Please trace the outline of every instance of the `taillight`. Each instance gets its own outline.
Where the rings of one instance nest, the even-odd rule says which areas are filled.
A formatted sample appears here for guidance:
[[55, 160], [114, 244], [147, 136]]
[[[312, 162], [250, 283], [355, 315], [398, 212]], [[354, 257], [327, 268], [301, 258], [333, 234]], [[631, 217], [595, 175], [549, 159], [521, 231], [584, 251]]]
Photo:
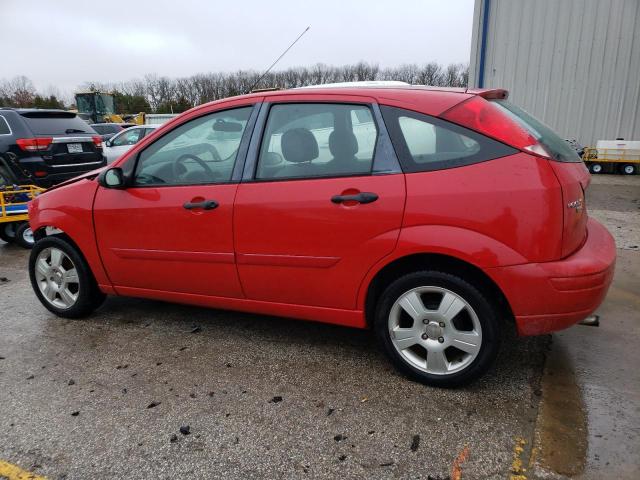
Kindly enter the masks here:
[[92, 139], [95, 146], [100, 149], [102, 148], [102, 138], [99, 136], [92, 136]]
[[36, 151], [43, 151], [47, 150], [53, 141], [53, 137], [40, 137], [36, 138], [22, 139], [17, 139], [16, 142], [17, 144], [22, 150], [31, 152]]
[[447, 120], [486, 135], [521, 150], [540, 156], [551, 158], [547, 151], [527, 129], [493, 103], [479, 96], [475, 96], [447, 110], [441, 117]]

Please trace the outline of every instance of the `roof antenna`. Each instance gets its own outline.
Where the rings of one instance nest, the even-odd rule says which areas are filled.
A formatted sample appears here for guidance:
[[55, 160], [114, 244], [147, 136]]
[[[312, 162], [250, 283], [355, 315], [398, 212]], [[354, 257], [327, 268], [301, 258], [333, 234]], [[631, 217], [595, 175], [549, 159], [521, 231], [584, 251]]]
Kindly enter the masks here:
[[288, 47], [267, 69], [253, 84], [246, 93], [251, 93], [251, 92], [265, 76], [278, 62], [300, 39], [310, 28], [310, 26], [308, 26]]

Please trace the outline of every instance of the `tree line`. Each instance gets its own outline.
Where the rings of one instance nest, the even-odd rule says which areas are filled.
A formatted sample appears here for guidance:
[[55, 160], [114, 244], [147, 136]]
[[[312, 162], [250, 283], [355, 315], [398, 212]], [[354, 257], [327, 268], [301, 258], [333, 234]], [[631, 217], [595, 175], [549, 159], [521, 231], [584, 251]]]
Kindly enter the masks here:
[[[449, 87], [466, 87], [468, 82], [468, 66], [461, 64], [452, 64], [445, 66], [432, 62], [423, 65], [407, 64], [390, 68], [381, 68], [375, 64], [361, 62], [340, 66], [318, 64], [308, 67], [296, 67], [270, 72], [260, 79], [261, 72], [246, 70], [229, 73], [203, 73], [186, 77], [174, 78], [149, 74], [141, 78], [123, 82], [108, 82], [92, 81], [81, 84], [77, 91], [100, 91], [114, 94], [117, 113], [153, 112], [158, 113], [179, 113], [200, 104], [219, 99], [246, 93], [251, 89], [276, 87], [286, 89], [327, 83], [381, 80], [396, 80], [414, 84]], [[0, 106], [55, 108], [61, 108], [62, 103], [59, 97], [53, 94], [48, 96], [37, 93], [30, 80], [25, 77], [18, 77], [7, 81], [0, 81]]]

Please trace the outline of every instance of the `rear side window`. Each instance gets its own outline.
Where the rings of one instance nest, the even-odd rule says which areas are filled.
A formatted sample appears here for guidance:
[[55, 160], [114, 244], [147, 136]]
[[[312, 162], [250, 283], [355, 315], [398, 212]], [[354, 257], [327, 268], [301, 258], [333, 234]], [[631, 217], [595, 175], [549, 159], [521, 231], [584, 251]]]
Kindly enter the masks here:
[[31, 131], [36, 135], [61, 135], [83, 133], [96, 133], [86, 122], [74, 114], [66, 112], [29, 112], [20, 114]]
[[411, 111], [393, 107], [381, 106], [383, 117], [390, 133], [392, 142], [402, 165], [403, 171], [408, 173], [437, 170], [467, 165], [497, 158], [517, 153], [516, 149], [467, 129], [430, 116]]
[[11, 133], [11, 131], [6, 120], [3, 116], [0, 115], [0, 135], [7, 135]]
[[355, 175], [367, 175], [371, 173], [378, 133], [371, 109], [367, 105], [322, 103], [308, 104], [282, 104], [271, 106], [259, 155], [256, 178], [264, 180], [271, 179], [332, 177]]
[[555, 160], [563, 162], [581, 162], [581, 159], [577, 152], [564, 140], [560, 137], [547, 126], [520, 108], [505, 100], [497, 100], [493, 102], [504, 112], [526, 129], [545, 149]]

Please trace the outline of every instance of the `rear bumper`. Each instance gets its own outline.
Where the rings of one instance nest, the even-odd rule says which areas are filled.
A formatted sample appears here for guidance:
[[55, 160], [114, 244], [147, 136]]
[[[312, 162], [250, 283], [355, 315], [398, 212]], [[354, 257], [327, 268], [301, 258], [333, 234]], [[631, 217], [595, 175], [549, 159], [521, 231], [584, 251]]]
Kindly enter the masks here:
[[[35, 183], [40, 186], [47, 188], [85, 173], [102, 167], [106, 165], [106, 159], [103, 154], [100, 158], [92, 159], [86, 162], [73, 163], [62, 165], [51, 165], [45, 162], [42, 158], [38, 156], [23, 158], [19, 161], [22, 168], [33, 175], [33, 179], [24, 178], [24, 175], [18, 174], [21, 183]], [[46, 176], [36, 176], [34, 172], [45, 172]]]
[[587, 227], [587, 240], [580, 249], [565, 259], [555, 262], [537, 263], [489, 269], [488, 273], [501, 288], [507, 299], [515, 316], [518, 333], [522, 335], [538, 335], [564, 329], [584, 319], [596, 309], [603, 301], [613, 278], [616, 255], [615, 241], [605, 227], [593, 219], [589, 219]]

